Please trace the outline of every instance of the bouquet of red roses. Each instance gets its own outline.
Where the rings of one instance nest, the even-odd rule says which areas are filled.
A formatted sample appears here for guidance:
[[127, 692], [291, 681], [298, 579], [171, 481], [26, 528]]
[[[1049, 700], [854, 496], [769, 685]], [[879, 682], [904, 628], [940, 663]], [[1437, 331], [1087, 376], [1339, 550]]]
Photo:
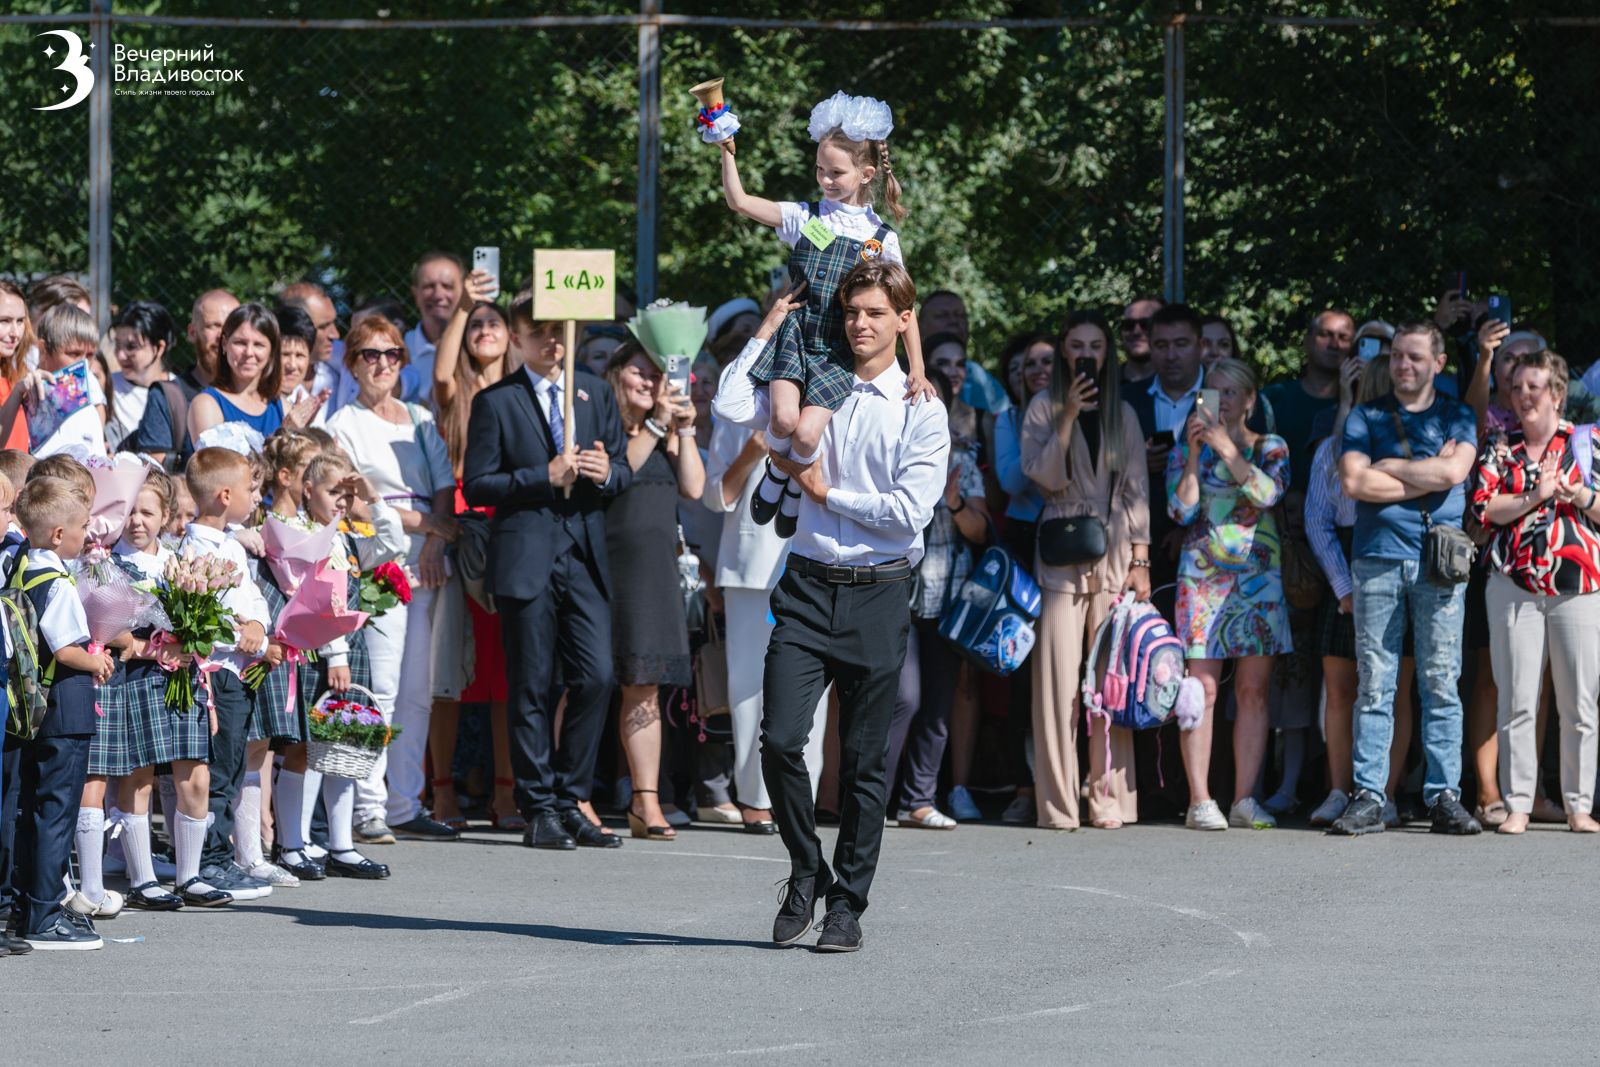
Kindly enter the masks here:
[[359, 609], [368, 615], [369, 621], [382, 615], [397, 605], [407, 605], [411, 599], [411, 586], [404, 569], [392, 560], [379, 565], [371, 570], [360, 575], [360, 600]]

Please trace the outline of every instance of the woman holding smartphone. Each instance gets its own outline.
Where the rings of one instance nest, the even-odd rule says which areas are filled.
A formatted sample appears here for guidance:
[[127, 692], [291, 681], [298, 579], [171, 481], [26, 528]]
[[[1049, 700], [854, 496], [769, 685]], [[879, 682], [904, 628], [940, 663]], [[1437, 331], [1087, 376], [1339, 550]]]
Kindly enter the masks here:
[[[1281, 500], [1289, 480], [1289, 448], [1280, 436], [1252, 432], [1245, 424], [1257, 401], [1256, 375], [1246, 363], [1222, 358], [1209, 370], [1182, 443], [1169, 455], [1167, 474], [1169, 512], [1176, 523], [1187, 528], [1179, 566], [1176, 629], [1187, 650], [1190, 673], [1202, 681], [1207, 703], [1202, 724], [1181, 735], [1180, 746], [1190, 783], [1191, 803], [1186, 824], [1195, 829], [1271, 828], [1276, 821], [1253, 797], [1269, 734], [1267, 698], [1274, 656], [1293, 650], [1280, 569], [1281, 543], [1272, 508]], [[1215, 704], [1223, 667], [1227, 660], [1235, 661], [1234, 691], [1237, 707], [1234, 735], [1236, 777], [1233, 803], [1225, 825], [1207, 786]]]
[[[1148, 476], [1144, 460], [1145, 448], [1136, 413], [1119, 398], [1120, 372], [1108, 324], [1097, 312], [1081, 311], [1069, 317], [1048, 387], [1030, 401], [1021, 431], [1021, 468], [1044, 495], [1034, 571], [1043, 594], [1038, 643], [1031, 657], [1037, 818], [1040, 828], [1071, 830], [1079, 826], [1080, 785], [1077, 748], [1082, 672], [1088, 645], [1118, 595], [1129, 589], [1141, 600], [1150, 597]], [[1103, 718], [1090, 723], [1089, 815], [1093, 826], [1110, 830], [1137, 820], [1132, 732], [1108, 727]], [[1091, 518], [1104, 526], [1106, 552], [1096, 560], [1061, 564], [1053, 552], [1052, 521]]]

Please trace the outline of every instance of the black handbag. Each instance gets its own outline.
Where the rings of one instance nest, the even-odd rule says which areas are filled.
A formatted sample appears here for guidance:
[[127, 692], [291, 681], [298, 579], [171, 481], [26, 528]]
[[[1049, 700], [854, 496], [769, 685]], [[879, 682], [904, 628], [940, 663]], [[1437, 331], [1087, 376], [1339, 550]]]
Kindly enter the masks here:
[[1047, 566], [1056, 567], [1086, 564], [1098, 561], [1106, 555], [1108, 542], [1106, 525], [1098, 518], [1091, 515], [1052, 518], [1044, 521], [1038, 526], [1037, 547], [1040, 562]]

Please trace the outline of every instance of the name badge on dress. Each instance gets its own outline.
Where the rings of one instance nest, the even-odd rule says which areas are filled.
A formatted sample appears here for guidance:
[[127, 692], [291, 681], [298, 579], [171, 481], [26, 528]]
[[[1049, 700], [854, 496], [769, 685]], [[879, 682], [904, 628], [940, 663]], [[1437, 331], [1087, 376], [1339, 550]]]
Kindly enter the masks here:
[[801, 234], [807, 238], [819, 251], [824, 251], [835, 239], [837, 235], [817, 216], [812, 216], [801, 229]]

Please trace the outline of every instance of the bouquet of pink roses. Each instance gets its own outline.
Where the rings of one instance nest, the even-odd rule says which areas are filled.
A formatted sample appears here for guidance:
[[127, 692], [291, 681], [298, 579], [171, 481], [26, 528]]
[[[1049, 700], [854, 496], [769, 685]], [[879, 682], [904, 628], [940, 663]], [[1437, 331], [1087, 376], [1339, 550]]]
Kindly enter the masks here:
[[[169, 629], [180, 652], [200, 661], [218, 645], [232, 645], [236, 642], [235, 615], [222, 601], [222, 594], [240, 584], [242, 576], [231, 561], [187, 552], [183, 557], [169, 560], [161, 580], [156, 584], [155, 594], [170, 624]], [[166, 704], [175, 709], [187, 709], [193, 703], [193, 680], [188, 670], [174, 671], [166, 689]]]

